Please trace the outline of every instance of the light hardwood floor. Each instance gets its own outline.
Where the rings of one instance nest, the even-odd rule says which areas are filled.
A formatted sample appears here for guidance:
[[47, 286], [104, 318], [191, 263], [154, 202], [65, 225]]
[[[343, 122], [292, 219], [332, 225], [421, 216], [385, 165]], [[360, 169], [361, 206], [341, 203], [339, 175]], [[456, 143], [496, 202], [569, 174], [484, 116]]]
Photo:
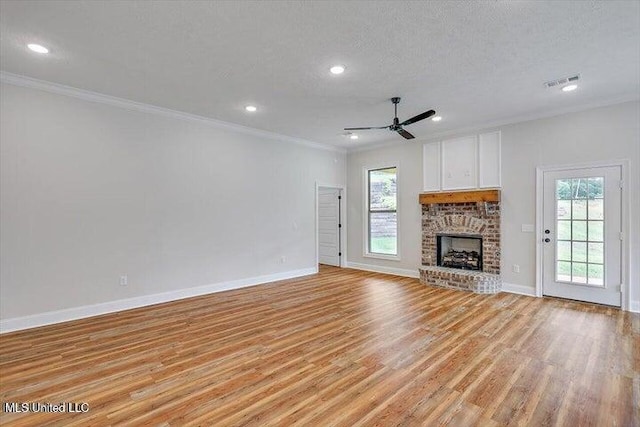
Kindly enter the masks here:
[[502, 425], [639, 426], [640, 316], [609, 308], [553, 299], [540, 299], [504, 293], [490, 296], [426, 287], [414, 279], [323, 266], [318, 275], [226, 292], [0, 336], [0, 389], [3, 402], [87, 402], [91, 410], [83, 414], [0, 414], [0, 425], [201, 425], [310, 426], [405, 425], [498, 426]]

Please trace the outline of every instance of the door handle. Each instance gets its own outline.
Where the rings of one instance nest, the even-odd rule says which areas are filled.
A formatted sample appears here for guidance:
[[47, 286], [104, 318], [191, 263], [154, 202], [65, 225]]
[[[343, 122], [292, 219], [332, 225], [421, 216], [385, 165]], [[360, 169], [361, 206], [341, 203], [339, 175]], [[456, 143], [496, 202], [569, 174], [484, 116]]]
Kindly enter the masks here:
[[549, 243], [550, 242], [550, 238], [546, 238], [545, 237], [544, 242]]
[[546, 234], [550, 234], [550, 230], [549, 229], [545, 229], [544, 232]]

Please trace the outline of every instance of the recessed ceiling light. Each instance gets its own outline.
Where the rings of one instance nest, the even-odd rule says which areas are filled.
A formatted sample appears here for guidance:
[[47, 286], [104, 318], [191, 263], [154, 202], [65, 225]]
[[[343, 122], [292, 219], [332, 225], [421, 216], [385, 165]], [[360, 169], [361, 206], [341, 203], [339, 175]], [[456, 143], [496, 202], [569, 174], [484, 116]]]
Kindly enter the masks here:
[[442, 120], [442, 117], [440, 116], [433, 116], [431, 120], [435, 122], [438, 122]]
[[330, 72], [335, 75], [337, 75], [341, 74], [345, 71], [346, 67], [343, 65], [334, 65], [334, 66], [330, 68]]
[[31, 50], [38, 53], [42, 54], [46, 54], [49, 53], [49, 49], [41, 45], [37, 44], [28, 44], [27, 47]]
[[257, 111], [257, 107], [252, 105], [249, 105], [245, 107], [245, 110], [249, 112], [255, 112]]
[[356, 140], [360, 137], [359, 136], [355, 134], [352, 134], [348, 137], [352, 140]]
[[569, 84], [571, 85], [564, 86], [562, 89], [563, 92], [569, 92], [577, 89], [578, 86], [574, 84]]

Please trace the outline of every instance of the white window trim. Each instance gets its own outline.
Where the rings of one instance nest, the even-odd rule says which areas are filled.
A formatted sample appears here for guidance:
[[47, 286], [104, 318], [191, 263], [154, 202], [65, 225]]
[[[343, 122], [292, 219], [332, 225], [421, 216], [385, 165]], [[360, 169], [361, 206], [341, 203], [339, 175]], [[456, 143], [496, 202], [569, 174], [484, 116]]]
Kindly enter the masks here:
[[[400, 161], [386, 162], [382, 164], [377, 164], [364, 166], [362, 174], [363, 180], [363, 226], [363, 257], [385, 260], [400, 261], [401, 259], [400, 231], [401, 227], [400, 222]], [[384, 169], [387, 168], [396, 168], [396, 206], [397, 228], [396, 242], [397, 254], [391, 255], [372, 253], [369, 252], [369, 197], [368, 174], [369, 170]]]

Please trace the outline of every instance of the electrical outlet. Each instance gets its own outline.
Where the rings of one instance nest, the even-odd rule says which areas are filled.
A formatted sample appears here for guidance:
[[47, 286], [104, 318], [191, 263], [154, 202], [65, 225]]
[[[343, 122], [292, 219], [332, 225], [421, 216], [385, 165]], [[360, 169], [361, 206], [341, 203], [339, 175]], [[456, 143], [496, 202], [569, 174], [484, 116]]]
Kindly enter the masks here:
[[128, 279], [127, 275], [122, 275], [124, 276], [120, 276], [120, 285], [123, 286], [127, 286], [128, 284]]
[[513, 264], [512, 268], [513, 272], [518, 273], [520, 273], [520, 266], [517, 264]]

